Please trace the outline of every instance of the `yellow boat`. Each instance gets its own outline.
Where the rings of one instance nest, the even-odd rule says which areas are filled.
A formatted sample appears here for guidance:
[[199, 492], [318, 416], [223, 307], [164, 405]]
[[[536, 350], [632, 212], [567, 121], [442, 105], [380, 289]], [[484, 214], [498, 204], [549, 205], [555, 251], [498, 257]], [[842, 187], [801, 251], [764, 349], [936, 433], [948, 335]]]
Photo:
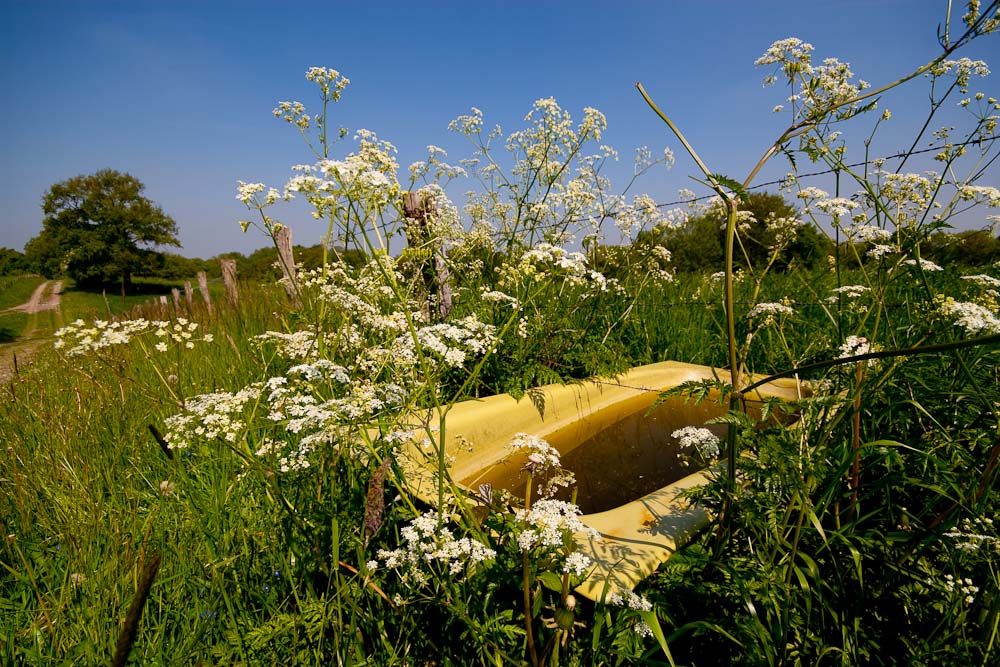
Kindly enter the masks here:
[[[587, 578], [575, 591], [594, 601], [617, 589], [632, 589], [710, 522], [709, 512], [678, 497], [681, 491], [706, 483], [707, 472], [687, 469], [670, 433], [685, 426], [703, 426], [707, 420], [725, 413], [727, 409], [711, 397], [697, 404], [687, 399], [671, 399], [649, 412], [660, 393], [686, 382], [727, 377], [722, 370], [677, 362], [663, 362], [632, 369], [619, 377], [537, 388], [519, 401], [507, 394], [457, 403], [447, 413], [445, 424], [445, 449], [451, 480], [471, 491], [485, 483], [521, 495], [526, 481], [521, 472], [527, 453], [514, 454], [509, 445], [515, 434], [524, 433], [544, 438], [562, 454], [562, 466], [574, 472], [578, 483], [576, 500], [584, 514], [580, 520], [600, 533], [601, 540], [577, 535], [577, 547], [595, 563]], [[408, 486], [416, 496], [431, 504], [437, 503], [436, 460], [418, 440], [409, 444], [400, 462], [406, 473]], [[802, 385], [792, 380], [778, 380], [755, 390], [751, 403], [769, 397], [792, 401], [803, 394]], [[709, 427], [721, 437], [725, 427]], [[433, 434], [440, 424], [430, 424]]]

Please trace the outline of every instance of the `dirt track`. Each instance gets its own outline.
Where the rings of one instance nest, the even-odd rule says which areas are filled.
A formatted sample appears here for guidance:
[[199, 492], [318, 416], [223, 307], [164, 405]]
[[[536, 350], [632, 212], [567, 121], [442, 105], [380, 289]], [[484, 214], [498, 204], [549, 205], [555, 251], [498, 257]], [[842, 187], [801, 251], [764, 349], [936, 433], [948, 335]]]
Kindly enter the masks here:
[[0, 312], [24, 312], [30, 315], [27, 325], [22, 333], [14, 343], [0, 344], [0, 382], [5, 382], [11, 377], [15, 369], [15, 361], [19, 365], [29, 360], [44, 341], [35, 338], [38, 332], [38, 318], [34, 316], [43, 311], [58, 310], [60, 303], [60, 296], [63, 285], [62, 281], [45, 281], [36, 288], [28, 302], [12, 308], [6, 309]]
[[[46, 281], [39, 285], [34, 291], [28, 302], [21, 305], [4, 310], [0, 312], [24, 312], [32, 314], [47, 310], [53, 310], [58, 308], [60, 304], [60, 295], [62, 290], [63, 282], [60, 280], [53, 283], [50, 281]], [[51, 290], [48, 289], [51, 283]]]

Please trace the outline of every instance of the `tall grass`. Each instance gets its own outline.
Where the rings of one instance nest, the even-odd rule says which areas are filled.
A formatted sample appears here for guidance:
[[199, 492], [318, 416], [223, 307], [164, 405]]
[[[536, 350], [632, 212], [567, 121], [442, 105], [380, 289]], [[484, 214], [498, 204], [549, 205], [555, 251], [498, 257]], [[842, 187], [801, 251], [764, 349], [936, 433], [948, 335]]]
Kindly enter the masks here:
[[[309, 200], [328, 232], [324, 264], [287, 287], [301, 305], [292, 308], [275, 292], [248, 295], [240, 310], [189, 321], [76, 324], [65, 329], [50, 364], [4, 386], [0, 430], [8, 456], [0, 460], [0, 505], [4, 526], [0, 635], [4, 660], [41, 664], [108, 663], [150, 563], [160, 564], [130, 651], [142, 664], [895, 664], [903, 654], [915, 664], [993, 664], [1000, 650], [1000, 524], [996, 524], [1000, 381], [995, 266], [975, 277], [921, 262], [920, 246], [942, 221], [930, 217], [940, 192], [953, 190], [947, 214], [972, 202], [993, 205], [994, 190], [974, 185], [993, 145], [961, 180], [959, 154], [946, 154], [950, 181], [912, 174], [851, 174], [864, 194], [853, 203], [807, 187], [797, 189], [815, 223], [828, 212], [847, 234], [868, 235], [826, 269], [777, 271], [775, 262], [802, 221], [774, 220], [773, 256], [738, 273], [740, 196], [749, 184], [704, 170], [727, 218], [730, 250], [723, 276], [672, 275], [664, 250], [636, 244], [608, 250], [598, 273], [601, 222], [611, 216], [629, 241], [645, 226], [677, 223], [642, 196], [627, 203], [602, 176], [604, 116], [589, 108], [577, 125], [553, 100], [539, 100], [521, 129], [496, 142], [477, 109], [451, 126], [470, 140], [484, 191], [467, 203], [472, 228], [464, 227], [442, 186], [461, 173], [436, 149], [400, 183], [393, 145], [362, 131], [353, 150], [335, 161], [325, 123], [347, 82], [334, 70], [313, 67], [306, 76], [321, 92], [321, 124], [296, 103], [281, 103], [275, 114], [301, 130], [319, 161], [296, 169], [285, 190]], [[555, 500], [529, 481], [523, 499], [495, 488], [464, 489], [448, 477], [447, 414], [455, 402], [502, 392], [520, 396], [543, 383], [581, 379], [664, 358], [723, 367], [717, 381], [680, 387], [689, 400], [726, 400], [727, 465], [693, 494], [717, 519], [636, 590], [611, 590], [593, 604], [571, 593], [588, 571], [576, 549], [574, 505]], [[828, 124], [865, 116], [864, 94], [841, 69], [813, 70], [802, 42], [784, 41], [764, 56], [808, 95], [779, 147], [848, 169], [829, 145]], [[787, 411], [797, 420], [752, 419], [741, 406], [751, 381], [769, 373], [798, 377], [804, 398], [766, 409]], [[402, 442], [422, 444], [435, 474], [436, 502], [427, 507], [410, 493], [398, 457]], [[271, 237], [282, 229], [272, 214], [283, 193], [262, 184], [240, 182], [237, 195]], [[918, 73], [969, 78], [943, 59], [989, 25], [974, 6], [964, 18], [973, 30]], [[525, 474], [547, 472], [570, 484], [546, 443], [519, 436], [514, 446], [532, 448]], [[406, 218], [405, 191], [417, 191], [426, 217]], [[448, 268], [455, 308], [442, 316], [443, 268]], [[368, 264], [349, 267], [333, 248], [358, 249]], [[409, 242], [401, 256], [389, 255], [388, 240], [402, 234]], [[994, 133], [986, 116], [971, 122], [970, 134]], [[645, 174], [655, 163], [642, 151], [636, 173]]]

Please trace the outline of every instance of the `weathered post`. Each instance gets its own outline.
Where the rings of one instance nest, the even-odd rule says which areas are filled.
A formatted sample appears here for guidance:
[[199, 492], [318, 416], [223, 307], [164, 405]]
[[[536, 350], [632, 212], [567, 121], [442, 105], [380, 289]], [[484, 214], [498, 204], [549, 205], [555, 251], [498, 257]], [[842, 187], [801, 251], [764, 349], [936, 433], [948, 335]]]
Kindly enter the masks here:
[[435, 314], [440, 321], [447, 319], [452, 307], [452, 299], [450, 277], [444, 257], [443, 240], [431, 232], [430, 223], [437, 214], [435, 200], [416, 192], [406, 192], [403, 201], [404, 214], [407, 220], [404, 228], [408, 245], [412, 248], [429, 252], [430, 256], [425, 260], [420, 260], [418, 271], [422, 279], [427, 295], [425, 311], [429, 318]]
[[238, 301], [238, 288], [236, 278], [236, 261], [232, 259], [222, 259], [220, 263], [227, 301], [234, 309], [237, 305]]
[[187, 303], [189, 315], [193, 310], [193, 290], [192, 285], [190, 281], [185, 281], [184, 286], [184, 293]]
[[205, 271], [201, 271], [197, 273], [197, 278], [199, 285], [199, 290], [207, 307], [209, 315], [212, 315], [213, 311], [212, 305], [208, 289], [207, 279], [207, 275]]
[[175, 313], [175, 315], [180, 315], [182, 311], [181, 304], [180, 292], [178, 288], [172, 288], [171, 291]]
[[293, 254], [292, 243], [292, 230], [285, 226], [280, 226], [274, 232], [273, 236], [278, 252], [279, 265], [283, 275], [283, 282], [286, 293], [293, 306], [297, 308], [301, 306], [301, 301], [299, 296], [296, 271]]

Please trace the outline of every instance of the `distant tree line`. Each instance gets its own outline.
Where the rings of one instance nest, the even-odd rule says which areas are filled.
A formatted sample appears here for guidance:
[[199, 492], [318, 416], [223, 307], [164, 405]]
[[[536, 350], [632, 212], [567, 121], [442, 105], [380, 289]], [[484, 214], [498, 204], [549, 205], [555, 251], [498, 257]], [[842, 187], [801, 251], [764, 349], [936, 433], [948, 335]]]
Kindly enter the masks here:
[[[272, 246], [256, 250], [247, 255], [237, 252], [223, 253], [206, 259], [185, 257], [175, 253], [166, 252], [150, 253], [136, 267], [133, 276], [179, 280], [188, 279], [203, 270], [211, 278], [221, 277], [220, 259], [232, 259], [236, 261], [238, 276], [243, 279], [264, 281], [281, 278], [281, 272], [277, 264], [277, 250]], [[61, 277], [65, 275], [31, 254], [0, 246], [0, 276], [34, 273], [50, 278]], [[322, 266], [323, 250], [321, 243], [310, 246], [294, 246], [295, 261], [307, 269]], [[356, 250], [340, 250], [340, 254], [348, 264], [358, 266], [366, 261], [364, 254]]]
[[[126, 291], [133, 275], [174, 280], [189, 279], [202, 270], [215, 279], [221, 276], [220, 259], [234, 259], [240, 279], [262, 281], [280, 278], [276, 247], [261, 248], [247, 255], [232, 251], [208, 259], [188, 258], [175, 253], [154, 251], [156, 246], [177, 245], [175, 221], [142, 195], [144, 184], [128, 174], [105, 169], [93, 175], [76, 177], [52, 186], [43, 198], [43, 231], [26, 244], [24, 253], [0, 247], [0, 276], [34, 272], [49, 278], [68, 276], [81, 286], [119, 286]], [[759, 266], [773, 261], [773, 269], [814, 268], [839, 250], [842, 260], [867, 262], [867, 244], [841, 243], [839, 248], [811, 225], [798, 225], [791, 237], [780, 221], [794, 219], [799, 213], [779, 194], [751, 193], [740, 207], [751, 215], [741, 223], [736, 260], [738, 266]], [[709, 209], [677, 227], [665, 226], [641, 232], [631, 246], [604, 246], [596, 251], [595, 268], [611, 275], [632, 265], [627, 256], [632, 251], [647, 255], [656, 245], [671, 252], [670, 268], [680, 273], [718, 271], [724, 264], [725, 219], [722, 210]], [[981, 267], [1000, 261], [1000, 239], [985, 230], [938, 232], [921, 243], [921, 256], [942, 265]], [[294, 246], [295, 261], [308, 269], [322, 266], [323, 245]], [[339, 253], [350, 264], [359, 265], [367, 260], [361, 251], [351, 250]]]

